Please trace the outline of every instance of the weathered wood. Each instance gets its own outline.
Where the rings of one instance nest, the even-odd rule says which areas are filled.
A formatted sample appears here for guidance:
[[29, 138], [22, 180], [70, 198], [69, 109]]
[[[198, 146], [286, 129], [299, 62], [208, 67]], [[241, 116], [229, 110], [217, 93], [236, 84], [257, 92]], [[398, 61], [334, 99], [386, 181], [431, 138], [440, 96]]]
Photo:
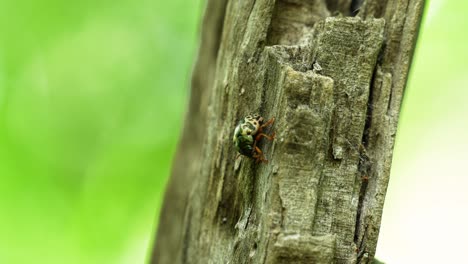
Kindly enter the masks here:
[[187, 263], [182, 258], [182, 248], [186, 223], [184, 217], [187, 206], [189, 202], [188, 197], [199, 167], [200, 163], [197, 159], [200, 155], [206, 127], [208, 100], [212, 91], [215, 75], [217, 55], [220, 44], [227, 0], [207, 1], [206, 14], [202, 26], [203, 27], [198, 58], [193, 71], [191, 86], [190, 102], [186, 116], [184, 127], [172, 169], [172, 175], [167, 186], [157, 232], [159, 238], [155, 242], [151, 258], [158, 263]]
[[[390, 168], [398, 115], [420, 21], [424, 0], [366, 1], [359, 7], [359, 1], [337, 0], [248, 0], [228, 1], [210, 0], [208, 4], [199, 58], [193, 76], [191, 102], [182, 139], [176, 157], [161, 216], [152, 262], [157, 263], [368, 263], [374, 256]], [[258, 112], [266, 118], [277, 117], [273, 129], [278, 136], [273, 143], [260, 144], [269, 160], [269, 164], [257, 164], [249, 158], [237, 158], [231, 139], [237, 120], [252, 112]]]

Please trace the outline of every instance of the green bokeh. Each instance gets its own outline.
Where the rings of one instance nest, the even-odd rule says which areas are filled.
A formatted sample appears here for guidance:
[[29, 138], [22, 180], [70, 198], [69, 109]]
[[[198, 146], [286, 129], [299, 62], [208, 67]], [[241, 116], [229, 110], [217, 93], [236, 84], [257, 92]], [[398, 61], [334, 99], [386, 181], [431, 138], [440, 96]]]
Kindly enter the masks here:
[[200, 0], [144, 1], [121, 0], [117, 1], [0, 0], [0, 259], [0, 263], [142, 263], [147, 257], [165, 184], [181, 126], [188, 93], [190, 71], [196, 50], [199, 19], [204, 6]]

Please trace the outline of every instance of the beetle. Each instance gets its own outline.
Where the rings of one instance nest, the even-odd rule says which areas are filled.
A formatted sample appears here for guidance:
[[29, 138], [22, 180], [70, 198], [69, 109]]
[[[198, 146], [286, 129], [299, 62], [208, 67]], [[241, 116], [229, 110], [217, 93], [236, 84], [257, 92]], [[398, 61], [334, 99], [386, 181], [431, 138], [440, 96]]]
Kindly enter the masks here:
[[235, 146], [237, 151], [242, 155], [255, 159], [257, 163], [260, 162], [269, 162], [265, 158], [262, 151], [257, 145], [260, 139], [263, 137], [267, 138], [268, 140], [272, 140], [276, 137], [274, 132], [270, 135], [263, 133], [263, 129], [270, 125], [274, 124], [275, 118], [271, 118], [271, 119], [264, 123], [264, 118], [257, 114], [250, 114], [240, 120], [234, 131], [233, 142]]

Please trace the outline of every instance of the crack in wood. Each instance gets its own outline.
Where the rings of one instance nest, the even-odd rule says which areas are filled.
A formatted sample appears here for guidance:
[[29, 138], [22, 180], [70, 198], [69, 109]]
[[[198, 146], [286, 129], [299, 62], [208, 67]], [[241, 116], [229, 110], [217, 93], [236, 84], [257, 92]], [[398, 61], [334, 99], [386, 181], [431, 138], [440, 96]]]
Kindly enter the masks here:
[[364, 1], [365, 0], [352, 0], [350, 5], [350, 9], [349, 9], [351, 17], [352, 16], [356, 16], [359, 12], [360, 9]]

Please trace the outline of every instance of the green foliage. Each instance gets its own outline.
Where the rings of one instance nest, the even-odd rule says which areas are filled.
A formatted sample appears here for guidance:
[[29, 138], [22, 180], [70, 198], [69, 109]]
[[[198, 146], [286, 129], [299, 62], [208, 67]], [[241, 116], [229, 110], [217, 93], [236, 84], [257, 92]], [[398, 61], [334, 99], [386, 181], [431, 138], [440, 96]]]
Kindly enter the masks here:
[[0, 0], [0, 212], [0, 263], [143, 263], [155, 228], [155, 223], [186, 105], [191, 67], [196, 49], [199, 19], [203, 6], [200, 0], [148, 1], [119, 0], [115, 1]]

